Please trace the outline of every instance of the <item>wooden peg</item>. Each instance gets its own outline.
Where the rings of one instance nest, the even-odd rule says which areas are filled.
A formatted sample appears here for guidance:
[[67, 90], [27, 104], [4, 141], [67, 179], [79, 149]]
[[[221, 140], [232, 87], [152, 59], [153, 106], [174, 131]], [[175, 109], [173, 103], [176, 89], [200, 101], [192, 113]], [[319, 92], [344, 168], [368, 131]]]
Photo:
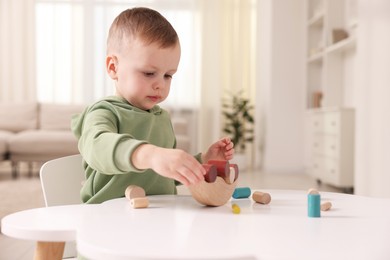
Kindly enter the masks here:
[[311, 188], [308, 190], [308, 194], [319, 194], [318, 190], [313, 188]]
[[233, 204], [232, 207], [232, 212], [235, 214], [240, 214], [241, 211], [240, 208], [237, 204]]
[[327, 211], [331, 209], [332, 205], [332, 203], [330, 202], [325, 202], [321, 204], [321, 211]]
[[307, 195], [308, 205], [308, 217], [315, 218], [321, 217], [320, 209], [320, 205], [321, 197], [319, 193], [310, 193]]
[[136, 209], [141, 208], [147, 208], [149, 205], [149, 201], [147, 197], [137, 197], [139, 198], [134, 198], [130, 200], [132, 207]]
[[226, 160], [210, 160], [206, 163], [208, 164], [215, 165], [217, 169], [218, 175], [219, 176], [223, 178], [223, 176], [220, 176], [226, 174], [228, 171], [229, 173], [229, 162]]
[[236, 181], [238, 177], [239, 173], [238, 165], [236, 164], [230, 164], [229, 167], [229, 178], [228, 183], [232, 183]]
[[261, 191], [255, 191], [252, 196], [252, 199], [256, 202], [262, 204], [269, 204], [271, 200], [271, 197], [269, 193], [259, 192]]
[[142, 188], [138, 186], [134, 185], [129, 185], [126, 189], [125, 191], [125, 195], [128, 200], [131, 200], [135, 198], [145, 197], [145, 190]]
[[210, 160], [209, 159], [208, 164], [215, 165], [217, 169], [217, 176], [218, 176], [225, 180], [226, 183], [230, 184], [234, 182], [238, 177], [238, 166], [235, 164], [229, 164], [229, 161], [225, 160]]
[[236, 188], [233, 193], [232, 196], [235, 199], [248, 198], [251, 194], [251, 189], [248, 187], [238, 187], [240, 188]]
[[205, 174], [204, 178], [206, 182], [211, 183], [215, 182], [218, 172], [217, 174], [217, 169], [215, 165], [208, 164], [204, 164], [202, 165], [206, 171], [206, 176]]

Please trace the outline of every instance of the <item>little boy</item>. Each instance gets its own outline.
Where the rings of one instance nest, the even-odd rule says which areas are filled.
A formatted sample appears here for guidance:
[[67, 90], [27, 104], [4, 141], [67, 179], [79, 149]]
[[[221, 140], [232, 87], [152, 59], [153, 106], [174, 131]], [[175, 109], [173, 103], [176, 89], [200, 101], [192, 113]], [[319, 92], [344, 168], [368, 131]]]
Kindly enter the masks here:
[[126, 187], [132, 184], [144, 188], [147, 195], [166, 194], [176, 194], [176, 186], [179, 182], [187, 186], [199, 182], [204, 179], [205, 171], [201, 164], [211, 159], [224, 160], [231, 160], [234, 153], [233, 144], [229, 138], [224, 138], [211, 145], [207, 151], [194, 157], [183, 151], [176, 149], [176, 141], [169, 114], [157, 105], [166, 99], [169, 93], [172, 77], [177, 70], [180, 58], [180, 44], [176, 32], [169, 22], [158, 12], [147, 8], [134, 8], [123, 11], [114, 21], [110, 29], [107, 42], [106, 68], [108, 75], [115, 81], [116, 95], [105, 98], [88, 107], [84, 112], [72, 119], [72, 130], [79, 140], [78, 146], [83, 159], [87, 179], [81, 191], [82, 201], [86, 203], [99, 203], [111, 199], [123, 197]]

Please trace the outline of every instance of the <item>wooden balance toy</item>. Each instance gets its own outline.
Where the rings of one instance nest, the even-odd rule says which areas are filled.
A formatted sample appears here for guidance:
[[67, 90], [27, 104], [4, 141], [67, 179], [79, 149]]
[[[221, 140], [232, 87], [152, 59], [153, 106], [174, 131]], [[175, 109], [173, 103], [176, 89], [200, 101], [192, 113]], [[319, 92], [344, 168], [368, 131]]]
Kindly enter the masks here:
[[205, 180], [195, 185], [190, 185], [189, 189], [193, 198], [198, 202], [203, 205], [210, 206], [221, 206], [227, 203], [231, 197], [237, 185], [237, 181], [239, 173], [238, 166], [235, 164], [229, 164], [229, 161], [223, 160], [211, 160], [206, 163], [208, 164], [203, 164], [203, 166], [206, 170]]

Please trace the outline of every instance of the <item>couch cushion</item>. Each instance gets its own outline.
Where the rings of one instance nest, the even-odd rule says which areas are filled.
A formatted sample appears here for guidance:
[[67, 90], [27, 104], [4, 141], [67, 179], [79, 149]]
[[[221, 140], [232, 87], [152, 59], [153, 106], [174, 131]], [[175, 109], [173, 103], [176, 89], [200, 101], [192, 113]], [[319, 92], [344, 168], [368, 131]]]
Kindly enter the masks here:
[[57, 104], [41, 103], [40, 106], [39, 127], [43, 130], [70, 130], [71, 120], [72, 116], [79, 113], [87, 106], [83, 105], [75, 105], [61, 104]]
[[36, 129], [38, 120], [37, 117], [38, 112], [37, 111], [37, 107], [38, 107], [37, 103], [33, 103], [19, 103], [15, 104], [7, 103], [0, 103], [0, 129], [14, 132], [18, 132], [23, 130], [32, 129]]
[[71, 131], [37, 130], [35, 131], [24, 131], [15, 135], [10, 139], [9, 144], [9, 149], [11, 153], [11, 157], [14, 156], [13, 154], [19, 158], [23, 155], [27, 157], [33, 154], [38, 156], [43, 155], [49, 158], [58, 156], [62, 156], [71, 155], [79, 153], [78, 148], [78, 142], [76, 138]]

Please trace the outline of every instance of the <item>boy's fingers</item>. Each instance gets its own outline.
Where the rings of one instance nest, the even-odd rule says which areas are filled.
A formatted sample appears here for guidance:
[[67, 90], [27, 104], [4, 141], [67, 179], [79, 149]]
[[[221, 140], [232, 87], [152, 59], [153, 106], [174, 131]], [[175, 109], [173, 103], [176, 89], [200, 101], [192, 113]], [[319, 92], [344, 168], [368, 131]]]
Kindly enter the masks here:
[[184, 168], [181, 173], [182, 174], [188, 179], [191, 184], [195, 184], [201, 181], [204, 177], [200, 173], [196, 174], [192, 169]]
[[191, 185], [190, 184], [189, 180], [188, 180], [182, 175], [178, 172], [176, 172], [174, 179], [178, 181], [184, 185], [187, 186]]
[[191, 156], [187, 163], [184, 164], [187, 168], [191, 170], [195, 175], [199, 177], [199, 179], [203, 179], [205, 177], [202, 177], [206, 174], [206, 170], [203, 167], [196, 159]]
[[204, 180], [204, 176], [203, 171], [205, 171], [203, 167], [194, 159], [196, 163], [194, 163], [190, 161], [186, 161], [182, 162], [182, 164], [177, 166], [175, 170], [175, 174], [173, 178], [180, 182], [184, 185], [187, 186], [192, 184], [196, 184], [203, 180]]
[[233, 155], [234, 153], [234, 149], [233, 148], [225, 152], [225, 155]]
[[232, 142], [230, 138], [225, 138], [221, 141], [223, 141], [225, 148], [226, 149], [230, 149], [234, 147], [234, 143]]
[[195, 174], [194, 173], [191, 169], [189, 169], [184, 166], [179, 169], [177, 169], [176, 173], [177, 177], [178, 175], [177, 180], [180, 178], [181, 182], [185, 185], [188, 186], [186, 185], [196, 184], [203, 180], [203, 175], [200, 176], [200, 177]]

